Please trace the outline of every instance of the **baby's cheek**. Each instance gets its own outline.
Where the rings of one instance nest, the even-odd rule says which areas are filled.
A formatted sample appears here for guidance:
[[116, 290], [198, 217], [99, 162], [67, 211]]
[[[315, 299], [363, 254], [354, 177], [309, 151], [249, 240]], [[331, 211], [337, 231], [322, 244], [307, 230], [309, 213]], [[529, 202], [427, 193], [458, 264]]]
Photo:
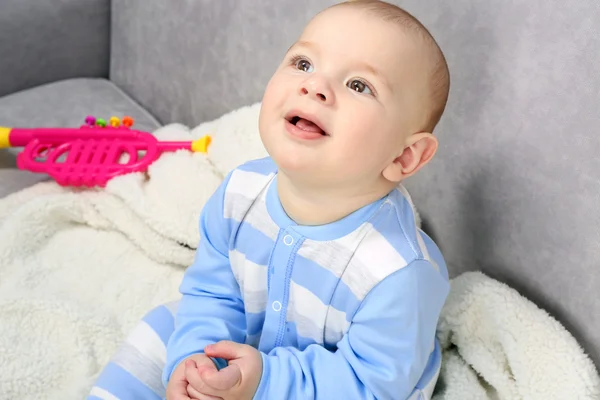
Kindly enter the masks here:
[[338, 155], [342, 160], [342, 162], [348, 166], [351, 170], [363, 168], [365, 165], [372, 156], [373, 148], [373, 144], [369, 137], [359, 132], [355, 131], [344, 140], [343, 147]]
[[344, 161], [353, 170], [361, 171], [379, 168], [382, 161], [390, 150], [391, 145], [376, 127], [372, 126], [355, 126], [355, 128], [345, 144], [343, 153]]
[[297, 93], [296, 89], [298, 84], [296, 77], [287, 75], [280, 72], [273, 76], [269, 84], [271, 92], [275, 94], [279, 98], [287, 99], [288, 97], [293, 96]]
[[360, 151], [373, 148], [380, 141], [378, 128], [376, 123], [373, 123], [367, 120], [359, 120], [347, 128], [350, 130], [350, 140], [352, 147], [356, 149], [356, 151]]

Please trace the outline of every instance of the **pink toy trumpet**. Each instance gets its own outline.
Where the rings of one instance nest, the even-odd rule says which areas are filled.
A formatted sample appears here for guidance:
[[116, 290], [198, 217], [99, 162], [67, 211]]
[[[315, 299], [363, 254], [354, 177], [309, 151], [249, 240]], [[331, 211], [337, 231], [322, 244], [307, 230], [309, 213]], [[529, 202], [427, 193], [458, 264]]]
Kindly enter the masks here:
[[112, 117], [108, 128], [105, 121], [89, 116], [86, 120], [86, 125], [79, 128], [36, 128], [26, 129], [0, 127], [0, 148], [15, 147], [25, 147], [17, 157], [17, 165], [19, 169], [48, 174], [61, 186], [104, 186], [113, 177], [134, 172], [142, 172], [164, 152], [170, 152], [184, 149], [189, 151], [206, 153], [212, 137], [206, 136], [194, 141], [163, 142], [157, 140], [151, 133], [129, 129], [133, 124], [131, 117], [125, 117], [122, 124], [118, 118]]

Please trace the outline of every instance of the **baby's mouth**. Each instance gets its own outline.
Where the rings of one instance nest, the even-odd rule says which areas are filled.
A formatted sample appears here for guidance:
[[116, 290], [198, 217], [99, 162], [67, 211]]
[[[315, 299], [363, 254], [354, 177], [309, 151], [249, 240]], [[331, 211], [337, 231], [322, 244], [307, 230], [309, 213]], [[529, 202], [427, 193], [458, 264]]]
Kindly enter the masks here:
[[304, 131], [318, 133], [324, 136], [329, 136], [321, 127], [314, 122], [299, 116], [293, 116], [287, 119], [291, 124]]

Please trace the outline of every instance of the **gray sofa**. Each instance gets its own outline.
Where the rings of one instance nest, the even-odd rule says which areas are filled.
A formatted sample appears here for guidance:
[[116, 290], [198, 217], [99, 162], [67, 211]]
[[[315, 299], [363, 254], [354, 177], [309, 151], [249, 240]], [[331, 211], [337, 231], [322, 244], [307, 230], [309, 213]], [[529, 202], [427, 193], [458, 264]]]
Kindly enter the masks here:
[[[598, 365], [600, 359], [600, 205], [600, 85], [597, 64], [600, 60], [600, 10], [597, 0], [559, 1], [538, 0], [505, 2], [489, 0], [406, 0], [397, 2], [419, 17], [438, 39], [447, 56], [453, 77], [450, 104], [438, 132], [441, 148], [436, 160], [408, 185], [424, 217], [427, 229], [441, 245], [453, 276], [468, 270], [479, 270], [515, 288], [559, 319], [575, 336]], [[269, 76], [308, 18], [334, 0], [168, 0], [1, 0], [0, 5], [0, 126], [78, 126], [89, 113], [97, 116], [132, 115], [138, 128], [151, 130], [165, 123], [178, 122], [193, 126], [239, 107], [259, 100]], [[14, 153], [0, 152], [0, 196], [44, 178], [14, 170]]]

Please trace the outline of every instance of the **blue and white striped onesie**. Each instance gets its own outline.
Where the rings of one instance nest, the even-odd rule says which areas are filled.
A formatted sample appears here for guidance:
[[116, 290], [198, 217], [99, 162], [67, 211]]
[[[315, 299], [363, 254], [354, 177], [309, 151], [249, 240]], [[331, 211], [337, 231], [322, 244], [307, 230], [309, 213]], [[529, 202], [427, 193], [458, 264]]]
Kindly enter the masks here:
[[[200, 352], [208, 344], [227, 339], [252, 345], [260, 350], [263, 358], [263, 374], [255, 398], [268, 400], [333, 399], [430, 399], [441, 366], [441, 352], [435, 337], [436, 325], [449, 290], [447, 270], [439, 249], [429, 237], [417, 227], [409, 194], [400, 186], [385, 197], [336, 222], [322, 226], [299, 226], [287, 216], [280, 203], [277, 191], [277, 167], [270, 158], [248, 162], [231, 172], [205, 206], [200, 221], [201, 239], [194, 263], [187, 270], [180, 289], [183, 295], [175, 315], [174, 330], [157, 329], [152, 314], [146, 321], [167, 346], [163, 382], [165, 386], [175, 367], [187, 356]], [[126, 373], [148, 385], [149, 369], [140, 367], [139, 349], [125, 350], [112, 361], [99, 380], [97, 393], [114, 393], [109, 384]], [[139, 347], [139, 340], [130, 340], [130, 347]]]

